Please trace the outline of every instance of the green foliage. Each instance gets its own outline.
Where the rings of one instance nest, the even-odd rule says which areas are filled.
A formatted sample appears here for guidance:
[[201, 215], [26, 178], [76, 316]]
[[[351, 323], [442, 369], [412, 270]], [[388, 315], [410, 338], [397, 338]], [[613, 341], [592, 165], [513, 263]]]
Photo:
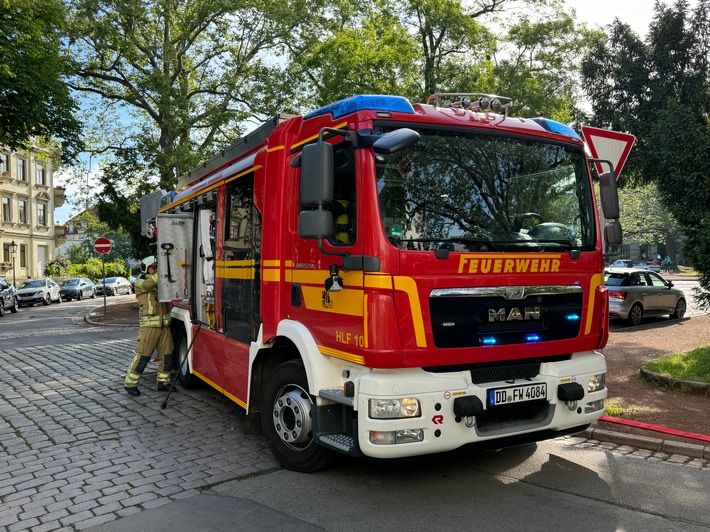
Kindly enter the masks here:
[[683, 380], [699, 382], [710, 383], [710, 346], [702, 346], [682, 354], [677, 354], [667, 357], [650, 361], [646, 367], [651, 371]]
[[46, 266], [44, 272], [44, 276], [55, 277], [60, 277], [66, 275], [68, 264], [67, 260], [62, 258], [56, 258], [56, 259], [49, 261]]
[[652, 182], [656, 184], [661, 201], [682, 228], [685, 235], [683, 253], [698, 272], [705, 303], [710, 304], [710, 188], [710, 81], [708, 65], [710, 42], [710, 0], [699, 0], [691, 13], [686, 1], [680, 0], [670, 8], [659, 3], [645, 43], [618, 21], [611, 26], [608, 41], [599, 40], [583, 62], [582, 74], [585, 86], [592, 100], [594, 119], [592, 125], [630, 132], [638, 138], [624, 171], [623, 182]]
[[636, 187], [628, 187], [619, 191], [621, 210], [620, 220], [625, 240], [639, 243], [652, 245], [660, 243], [666, 245], [666, 251], [673, 262], [677, 264], [676, 255], [681, 238], [682, 230], [678, 224], [659, 200], [659, 193], [657, 188], [653, 183]]
[[64, 25], [64, 3], [60, 0], [1, 0], [0, 5], [0, 144], [16, 150], [26, 148], [33, 138], [43, 139], [56, 138], [61, 140], [61, 158], [66, 163], [73, 161], [82, 147], [80, 138], [81, 124], [75, 117], [77, 106], [65, 82], [65, 77], [71, 72], [72, 64], [62, 45], [62, 32]]
[[[104, 259], [109, 262], [124, 262], [131, 258], [142, 255], [135, 255], [132, 245], [131, 237], [120, 225], [120, 220], [112, 219], [109, 212], [103, 219], [113, 220], [111, 225], [105, 222], [100, 222], [91, 211], [87, 211], [77, 218], [84, 230], [84, 240], [79, 247], [80, 249], [72, 252], [77, 258], [76, 262], [81, 262], [89, 257], [96, 257], [97, 254], [93, 246], [94, 241], [99, 237], [105, 237], [112, 241], [112, 250], [105, 255]], [[128, 219], [132, 222], [132, 218], [129, 214]]]
[[[96, 282], [103, 278], [102, 271], [102, 263], [101, 259], [95, 258], [91, 258], [82, 264], [68, 264], [64, 275], [72, 277], [87, 277]], [[106, 277], [122, 276], [128, 278], [131, 274], [130, 268], [121, 262], [105, 262], [104, 264]]]

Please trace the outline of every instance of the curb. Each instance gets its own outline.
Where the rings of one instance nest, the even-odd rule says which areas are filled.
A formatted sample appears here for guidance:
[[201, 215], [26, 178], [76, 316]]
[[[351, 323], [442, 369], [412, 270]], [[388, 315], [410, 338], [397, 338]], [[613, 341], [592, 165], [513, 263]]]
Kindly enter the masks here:
[[653, 451], [660, 451], [674, 454], [678, 454], [690, 457], [706, 459], [710, 460], [710, 446], [686, 443], [671, 440], [667, 440], [601, 429], [590, 427], [580, 434], [589, 439], [621, 445], [626, 445]]
[[84, 320], [89, 324], [97, 326], [123, 327], [137, 328], [139, 324], [126, 324], [112, 323], [110, 320], [106, 322], [101, 322], [93, 321], [90, 317], [91, 313], [98, 309], [103, 308], [103, 305], [91, 308], [87, 310], [84, 316]]
[[665, 386], [672, 389], [697, 395], [710, 395], [710, 384], [700, 382], [684, 380], [654, 372], [643, 367], [640, 370], [640, 374], [645, 380]]

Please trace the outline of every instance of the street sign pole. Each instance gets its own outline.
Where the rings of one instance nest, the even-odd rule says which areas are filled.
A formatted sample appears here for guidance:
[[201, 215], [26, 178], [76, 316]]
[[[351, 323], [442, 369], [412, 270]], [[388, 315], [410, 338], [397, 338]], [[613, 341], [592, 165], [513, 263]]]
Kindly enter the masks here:
[[102, 266], [103, 290], [104, 312], [104, 318], [106, 315], [106, 292], [107, 292], [105, 279], [105, 255], [111, 251], [112, 247], [111, 241], [107, 238], [103, 237], [98, 237], [94, 242], [94, 247], [95, 251], [101, 255], [102, 259]]
[[106, 295], [107, 289], [106, 291], [105, 272], [105, 254], [103, 253], [101, 254], [102, 260], [102, 266], [103, 288], [104, 286], [103, 293], [104, 318], [106, 318], [107, 311], [106, 308]]

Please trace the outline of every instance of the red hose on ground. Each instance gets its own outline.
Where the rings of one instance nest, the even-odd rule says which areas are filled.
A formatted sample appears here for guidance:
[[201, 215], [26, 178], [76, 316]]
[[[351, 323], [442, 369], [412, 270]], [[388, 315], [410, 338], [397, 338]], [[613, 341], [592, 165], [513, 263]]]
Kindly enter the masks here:
[[710, 436], [690, 432], [686, 432], [650, 424], [628, 420], [603, 415], [601, 421], [612, 423], [659, 432], [677, 436], [709, 442], [710, 442]]

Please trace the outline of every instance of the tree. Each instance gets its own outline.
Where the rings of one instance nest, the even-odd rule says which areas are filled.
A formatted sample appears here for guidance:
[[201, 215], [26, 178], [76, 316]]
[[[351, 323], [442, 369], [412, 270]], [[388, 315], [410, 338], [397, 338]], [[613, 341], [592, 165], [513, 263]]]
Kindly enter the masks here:
[[61, 158], [64, 163], [73, 162], [83, 146], [80, 137], [81, 124], [75, 115], [78, 107], [66, 84], [66, 77], [71, 73], [72, 63], [62, 46], [62, 32], [64, 28], [64, 8], [61, 0], [0, 0], [0, 144], [14, 150], [27, 148], [30, 141], [37, 139], [46, 144], [52, 139], [57, 139], [61, 145]]
[[653, 184], [646, 184], [635, 188], [627, 187], [619, 191], [619, 199], [622, 207], [620, 219], [625, 239], [632, 240], [641, 244], [655, 245], [664, 244], [667, 252], [673, 262], [677, 264], [677, 245], [680, 241], [681, 229], [665, 207], [658, 200], [658, 188]]
[[282, 44], [307, 15], [307, 0], [299, 0], [287, 3], [257, 0], [148, 0], [141, 2], [126, 2], [118, 0], [71, 0], [71, 18], [72, 42], [79, 66], [72, 85], [74, 89], [98, 97], [96, 119], [99, 125], [115, 120], [109, 137], [104, 130], [97, 140], [100, 144], [108, 138], [111, 142], [93, 149], [136, 149], [159, 176], [158, 188], [173, 189], [179, 175], [193, 168], [199, 162], [238, 137], [245, 120], [275, 114], [284, 102], [266, 101], [262, 96], [260, 80], [272, 67], [265, 62], [268, 53], [276, 54]]
[[583, 76], [591, 98], [595, 121], [594, 125], [628, 130], [637, 136], [637, 142], [625, 168], [631, 180], [656, 183], [661, 200], [685, 232], [684, 255], [699, 273], [699, 281], [705, 292], [703, 300], [710, 305], [710, 122], [710, 81], [708, 65], [710, 58], [710, 0], [699, 0], [691, 13], [686, 0], [677, 0], [671, 9], [658, 2], [646, 43], [642, 43], [627, 27], [617, 22], [612, 25], [608, 42], [599, 41], [583, 63]]

